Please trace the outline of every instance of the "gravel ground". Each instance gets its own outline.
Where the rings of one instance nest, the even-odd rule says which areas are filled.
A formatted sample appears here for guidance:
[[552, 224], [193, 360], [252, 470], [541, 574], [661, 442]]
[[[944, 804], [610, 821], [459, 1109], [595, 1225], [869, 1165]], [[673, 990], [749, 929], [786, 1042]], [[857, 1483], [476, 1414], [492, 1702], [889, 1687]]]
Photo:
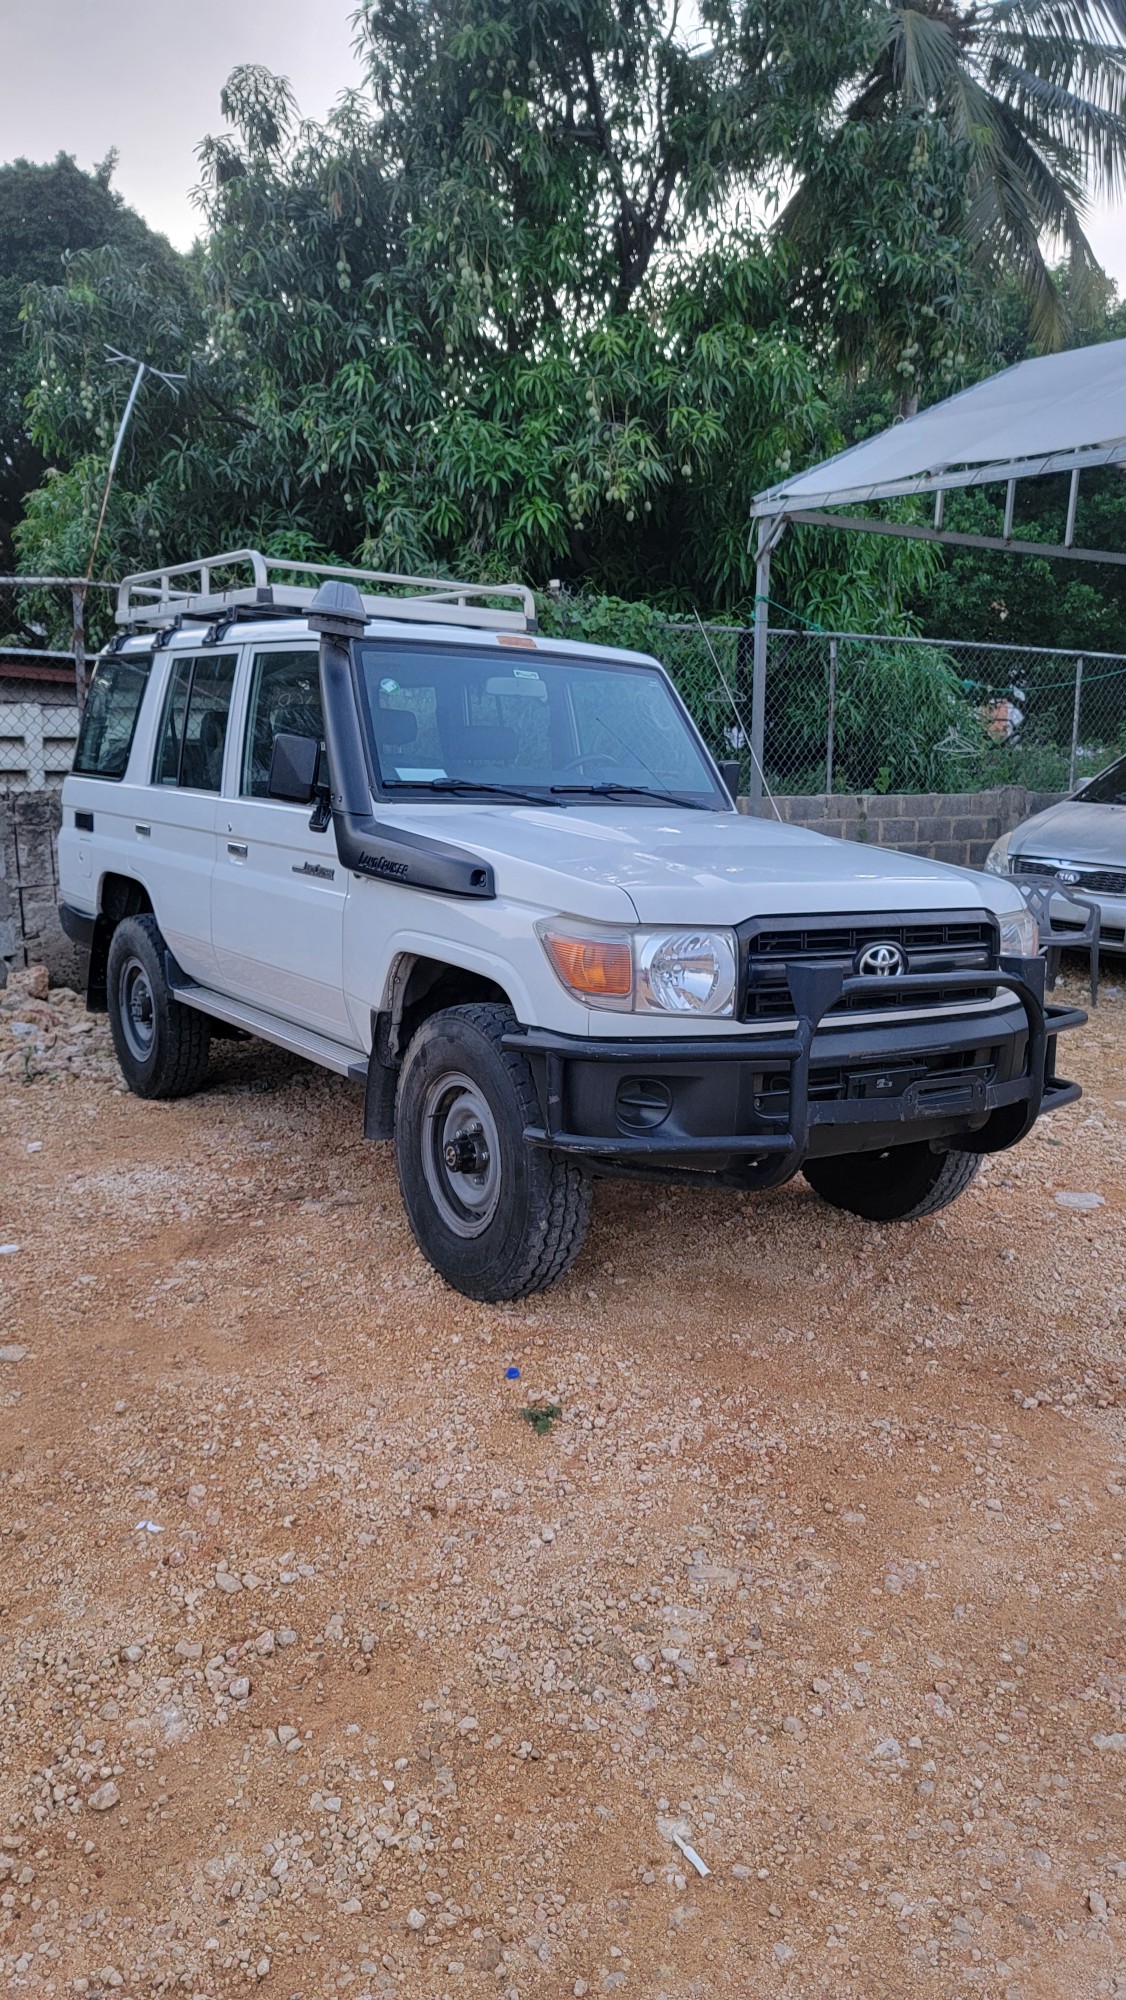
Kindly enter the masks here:
[[475, 1306], [448, 1292], [413, 1249], [387, 1148], [364, 1145], [352, 1088], [255, 1044], [216, 1045], [208, 1092], [178, 1105], [145, 1105], [121, 1091], [104, 1032], [67, 994], [30, 997], [24, 983], [0, 1001], [0, 1992], [223, 1996], [259, 1983], [278, 1995], [533, 2000], [575, 1995], [931, 1996], [1023, 2000], [1126, 1994], [1126, 1579], [1126, 1230], [1126, 1003], [1114, 988], [1065, 1057], [1088, 1091], [939, 1219], [883, 1230], [825, 1209], [800, 1180], [766, 1197], [604, 1186], [586, 1252], [561, 1288], [512, 1309]]

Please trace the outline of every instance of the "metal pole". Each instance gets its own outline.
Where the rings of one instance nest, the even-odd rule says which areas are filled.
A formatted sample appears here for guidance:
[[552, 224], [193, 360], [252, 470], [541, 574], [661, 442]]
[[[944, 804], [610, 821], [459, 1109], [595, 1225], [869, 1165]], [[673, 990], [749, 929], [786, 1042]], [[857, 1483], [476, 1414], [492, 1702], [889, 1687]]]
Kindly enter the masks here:
[[115, 438], [108, 467], [107, 476], [87, 570], [87, 580], [91, 579], [114, 476], [123, 442], [146, 370], [146, 364], [141, 362], [137, 364], [135, 376]]
[[771, 552], [783, 524], [776, 519], [760, 521], [756, 561], [756, 589], [753, 624], [753, 650], [749, 796], [750, 815], [761, 816], [764, 786], [765, 713]]
[[838, 639], [834, 636], [829, 639], [829, 677], [825, 789], [827, 795], [831, 795], [833, 790], [834, 744], [835, 710], [838, 657]]
[[81, 585], [72, 585], [70, 590], [72, 609], [72, 644], [75, 666], [76, 693], [78, 709], [81, 716], [86, 696], [86, 659], [84, 625], [85, 592]]
[[1070, 757], [1068, 791], [1074, 791], [1080, 719], [1081, 693], [1084, 661], [1083, 656], [1077, 656], [1076, 666], [1071, 746]]

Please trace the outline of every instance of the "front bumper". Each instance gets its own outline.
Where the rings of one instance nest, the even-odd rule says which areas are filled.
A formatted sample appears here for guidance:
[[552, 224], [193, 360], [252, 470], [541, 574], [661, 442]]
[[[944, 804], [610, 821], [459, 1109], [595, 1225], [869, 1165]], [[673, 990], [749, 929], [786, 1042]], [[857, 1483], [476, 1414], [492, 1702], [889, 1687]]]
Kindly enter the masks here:
[[[864, 978], [806, 960], [786, 967], [797, 1023], [780, 1034], [598, 1041], [528, 1028], [514, 1029], [504, 1040], [530, 1060], [539, 1090], [541, 1122], [524, 1130], [527, 1143], [581, 1159], [595, 1172], [712, 1180], [742, 1187], [770, 1187], [789, 1179], [807, 1157], [877, 1150], [926, 1138], [981, 1152], [999, 1151], [1023, 1139], [1041, 1112], [1078, 1099], [1080, 1088], [1055, 1074], [1056, 1036], [1086, 1021], [1083, 1010], [1046, 1005], [1044, 960], [1003, 959], [999, 970]], [[823, 1019], [840, 999], [855, 995], [886, 1003], [894, 989], [917, 996], [960, 988], [978, 996], [984, 986], [1013, 995], [1013, 1006], [918, 1022], [900, 1012], [880, 1026], [850, 1026], [846, 1015]]]

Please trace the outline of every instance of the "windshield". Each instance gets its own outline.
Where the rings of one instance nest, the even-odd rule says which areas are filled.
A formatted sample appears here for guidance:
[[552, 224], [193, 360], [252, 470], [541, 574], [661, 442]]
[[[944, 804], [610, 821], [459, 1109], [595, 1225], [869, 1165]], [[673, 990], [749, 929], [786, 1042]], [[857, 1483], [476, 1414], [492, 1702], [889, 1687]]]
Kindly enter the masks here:
[[475, 792], [518, 800], [527, 796], [556, 804], [585, 803], [601, 795], [616, 804], [645, 806], [648, 794], [717, 810], [730, 809], [708, 766], [703, 749], [665, 677], [654, 668], [569, 657], [529, 648], [450, 646], [363, 641], [357, 647], [360, 683], [382, 788], [452, 796]]
[[1075, 796], [1082, 801], [1126, 806], [1126, 757], [1123, 757], [1079, 789]]

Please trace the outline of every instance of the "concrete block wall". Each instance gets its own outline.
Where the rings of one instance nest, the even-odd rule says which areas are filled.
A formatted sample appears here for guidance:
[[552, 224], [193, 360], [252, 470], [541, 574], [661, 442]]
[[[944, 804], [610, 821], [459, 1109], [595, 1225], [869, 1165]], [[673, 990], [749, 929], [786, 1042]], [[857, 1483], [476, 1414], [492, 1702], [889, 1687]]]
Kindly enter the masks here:
[[1011, 786], [968, 794], [888, 794], [781, 796], [775, 799], [783, 820], [824, 834], [889, 847], [962, 866], [980, 869], [994, 841], [1030, 816], [1056, 802], [1061, 794], [1034, 792], [1025, 787]]
[[6, 982], [7, 970], [35, 963], [45, 964], [55, 982], [73, 984], [83, 976], [79, 953], [66, 937], [58, 921], [57, 839], [61, 818], [59, 794], [56, 790], [22, 791], [0, 794], [0, 985]]

